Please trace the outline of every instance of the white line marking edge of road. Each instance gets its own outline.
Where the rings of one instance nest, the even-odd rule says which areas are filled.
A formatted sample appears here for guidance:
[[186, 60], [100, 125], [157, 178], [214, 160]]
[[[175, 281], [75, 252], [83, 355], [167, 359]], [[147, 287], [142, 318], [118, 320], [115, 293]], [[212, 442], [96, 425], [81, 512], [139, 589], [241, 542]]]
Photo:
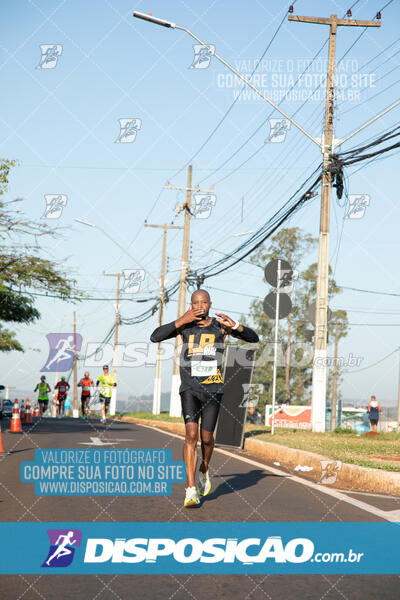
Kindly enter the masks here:
[[[215, 447], [214, 451], [231, 457], [238, 460], [269, 471], [277, 475], [283, 476], [295, 482], [311, 488], [317, 491], [333, 497], [374, 515], [390, 522], [400, 522], [400, 514], [392, 514], [398, 511], [386, 511], [370, 505], [364, 502], [347, 496], [343, 493], [337, 490], [320, 485], [314, 483], [294, 475], [289, 474], [281, 470], [259, 462], [255, 460], [244, 457], [224, 449]], [[151, 429], [182, 440], [183, 436], [152, 426], [138, 423], [134, 424]]]

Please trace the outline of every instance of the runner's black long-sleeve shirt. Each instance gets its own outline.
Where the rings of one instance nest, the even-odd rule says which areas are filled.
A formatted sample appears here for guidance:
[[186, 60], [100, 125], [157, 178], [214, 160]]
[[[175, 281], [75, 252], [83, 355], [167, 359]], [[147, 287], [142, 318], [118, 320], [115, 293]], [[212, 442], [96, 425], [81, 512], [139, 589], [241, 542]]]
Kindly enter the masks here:
[[[155, 343], [163, 341], [175, 337], [180, 333], [182, 328], [189, 326], [193, 326], [196, 322], [186, 325], [179, 329], [177, 329], [175, 325], [175, 320], [173, 322], [160, 326], [154, 330], [150, 337], [150, 340]], [[241, 333], [234, 329], [229, 335], [236, 338], [249, 343], [257, 343], [259, 340], [257, 333], [250, 328], [243, 325], [242, 324], [243, 330]]]
[[[180, 359], [180, 371], [181, 381], [180, 392], [190, 389], [196, 389], [200, 391], [207, 391], [213, 393], [221, 393], [223, 389], [222, 365], [224, 348], [224, 336], [221, 324], [213, 317], [210, 324], [200, 328], [195, 320], [177, 329], [174, 322], [159, 327], [151, 334], [151, 342], [160, 342], [182, 334], [183, 342]], [[257, 334], [250, 328], [243, 326], [243, 331], [232, 330], [231, 336], [250, 343], [257, 343], [259, 339]]]

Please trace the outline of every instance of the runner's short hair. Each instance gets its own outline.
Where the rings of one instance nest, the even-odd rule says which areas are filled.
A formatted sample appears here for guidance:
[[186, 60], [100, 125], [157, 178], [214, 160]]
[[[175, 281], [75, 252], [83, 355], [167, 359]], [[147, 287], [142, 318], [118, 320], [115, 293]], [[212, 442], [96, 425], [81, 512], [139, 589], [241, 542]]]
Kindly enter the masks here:
[[103, 365], [103, 369], [106, 368], [108, 369], [109, 368], [108, 365]]
[[192, 293], [191, 298], [192, 300], [195, 295], [196, 294], [200, 292], [204, 294], [208, 297], [208, 301], [210, 302], [211, 300], [210, 295], [208, 291], [204, 289], [199, 289]]

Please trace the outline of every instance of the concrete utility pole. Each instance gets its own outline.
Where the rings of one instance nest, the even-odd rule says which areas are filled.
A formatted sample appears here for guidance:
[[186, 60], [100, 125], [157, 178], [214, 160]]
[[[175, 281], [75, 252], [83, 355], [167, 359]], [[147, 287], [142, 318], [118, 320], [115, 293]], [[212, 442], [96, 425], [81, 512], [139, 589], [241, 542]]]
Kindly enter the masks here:
[[[188, 166], [188, 175], [186, 193], [186, 203], [184, 208], [185, 212], [184, 230], [182, 251], [178, 308], [177, 318], [181, 317], [184, 313], [186, 308], [187, 282], [188, 268], [188, 257], [190, 233], [191, 200], [192, 186], [192, 165]], [[175, 341], [174, 362], [171, 386], [170, 409], [170, 416], [181, 416], [181, 407], [179, 393], [180, 382], [179, 365], [179, 358], [182, 345], [182, 341], [181, 336], [176, 336]]]
[[77, 359], [76, 336], [76, 313], [74, 310], [73, 317], [73, 345], [74, 349], [73, 368], [73, 418], [79, 418], [78, 400], [77, 383]]
[[[165, 274], [166, 252], [167, 230], [170, 229], [185, 229], [181, 226], [149, 224], [145, 223], [145, 227], [162, 228], [163, 230], [163, 243], [161, 268], [160, 289], [159, 321], [159, 326], [163, 325], [163, 312], [165, 301]], [[161, 370], [162, 342], [159, 342], [157, 348], [156, 369], [153, 392], [153, 414], [160, 414], [161, 396]]]
[[331, 417], [331, 432], [336, 428], [337, 406], [337, 389], [338, 367], [337, 363], [338, 357], [338, 320], [336, 317], [335, 328], [335, 339], [334, 362], [333, 379], [332, 394]]
[[[117, 351], [118, 339], [119, 317], [119, 310], [120, 306], [119, 302], [120, 296], [120, 278], [124, 276], [120, 273], [116, 274], [104, 274], [104, 276], [108, 276], [117, 277], [117, 290], [115, 310], [115, 330], [114, 339], [113, 362], [113, 375], [116, 379], [117, 373]], [[112, 391], [112, 397], [111, 397], [109, 413], [112, 416], [114, 416], [116, 412], [117, 388], [113, 386]]]
[[[190, 232], [191, 198], [192, 192], [205, 193], [214, 193], [214, 190], [201, 190], [198, 188], [192, 188], [192, 165], [189, 165], [188, 170], [187, 188], [175, 186], [171, 186], [168, 182], [164, 188], [185, 191], [186, 191], [186, 202], [182, 207], [185, 212], [184, 230], [182, 251], [178, 308], [177, 318], [181, 317], [184, 313], [186, 309], [187, 281], [188, 271], [188, 259]], [[181, 406], [179, 392], [180, 383], [179, 364], [179, 360], [182, 344], [181, 336], [176, 336], [175, 341], [174, 362], [171, 386], [170, 409], [170, 416], [181, 417]]]
[[326, 86], [325, 117], [324, 133], [321, 145], [323, 156], [321, 202], [318, 265], [316, 299], [316, 308], [312, 389], [312, 431], [325, 432], [326, 394], [326, 386], [327, 328], [328, 290], [329, 264], [330, 199], [332, 180], [330, 169], [331, 155], [334, 149], [333, 129], [334, 105], [334, 84], [336, 44], [336, 34], [338, 26], [380, 27], [380, 22], [348, 19], [339, 19], [333, 14], [329, 18], [325, 18], [289, 15], [288, 20], [297, 22], [329, 25], [329, 38], [328, 69]]

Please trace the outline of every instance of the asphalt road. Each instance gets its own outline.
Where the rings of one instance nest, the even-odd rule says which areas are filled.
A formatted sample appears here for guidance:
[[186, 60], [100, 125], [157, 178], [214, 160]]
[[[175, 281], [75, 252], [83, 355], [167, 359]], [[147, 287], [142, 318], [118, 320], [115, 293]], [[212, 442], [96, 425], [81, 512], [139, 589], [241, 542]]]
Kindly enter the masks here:
[[[67, 521], [121, 522], [126, 521], [186, 521], [190, 522], [227, 521], [298, 521], [377, 522], [383, 519], [356, 506], [292, 480], [290, 475], [272, 473], [267, 464], [250, 464], [241, 460], [235, 455], [215, 452], [212, 460], [213, 489], [198, 509], [183, 509], [184, 484], [173, 484], [173, 495], [165, 497], [43, 497], [34, 495], [34, 484], [19, 481], [20, 461], [33, 460], [35, 448], [88, 448], [81, 443], [91, 442], [91, 437], [106, 440], [125, 439], [109, 448], [171, 448], [174, 460], [181, 460], [182, 440], [159, 431], [130, 423], [114, 422], [106, 427], [94, 421], [42, 419], [27, 427], [23, 435], [4, 433], [8, 421], [3, 421], [3, 445], [10, 454], [0, 456], [0, 521], [14, 522]], [[75, 575], [2, 575], [0, 579], [0, 599], [5, 600], [48, 600], [68, 598], [91, 600], [128, 599], [135, 597], [146, 599], [202, 600], [208, 598], [224, 598], [250, 600], [284, 600], [291, 599], [334, 600], [374, 600], [381, 597], [390, 600], [399, 598], [400, 576], [318, 575], [297, 576], [257, 575], [166, 575], [143, 576]], [[382, 510], [400, 509], [400, 501], [384, 498], [352, 495]]]

